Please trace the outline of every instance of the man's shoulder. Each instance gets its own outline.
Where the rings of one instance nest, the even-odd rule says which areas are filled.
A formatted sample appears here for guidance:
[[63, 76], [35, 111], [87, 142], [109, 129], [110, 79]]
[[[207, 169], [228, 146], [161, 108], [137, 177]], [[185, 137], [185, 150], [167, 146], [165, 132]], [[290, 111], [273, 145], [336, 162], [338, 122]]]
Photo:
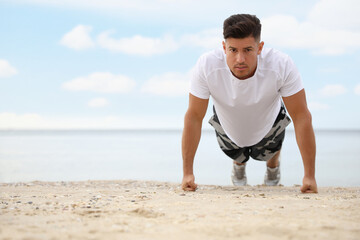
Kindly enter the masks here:
[[272, 48], [266, 48], [264, 47], [261, 53], [261, 55], [260, 57], [268, 62], [275, 61], [286, 61], [289, 59], [289, 55], [286, 54], [276, 49]]
[[206, 78], [213, 75], [216, 72], [220, 72], [222, 73], [227, 71], [226, 58], [223, 50], [219, 48], [205, 53], [201, 55], [196, 66], [196, 69], [201, 72], [203, 72], [204, 76]]
[[206, 52], [200, 56], [199, 61], [204, 65], [221, 65], [224, 63], [225, 57], [224, 51], [221, 48]]
[[262, 51], [260, 57], [259, 55], [260, 68], [264, 70], [269, 70], [274, 71], [279, 73], [283, 73], [283, 72], [288, 70], [288, 69], [293, 67], [293, 63], [290, 57], [286, 54], [278, 50], [271, 48], [264, 48]]

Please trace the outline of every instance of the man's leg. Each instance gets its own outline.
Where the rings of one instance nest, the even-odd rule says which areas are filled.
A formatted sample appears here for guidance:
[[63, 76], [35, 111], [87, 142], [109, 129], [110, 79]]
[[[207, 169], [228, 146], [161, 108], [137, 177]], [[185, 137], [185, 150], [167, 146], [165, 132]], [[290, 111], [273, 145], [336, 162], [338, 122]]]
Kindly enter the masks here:
[[254, 159], [267, 162], [267, 167], [264, 180], [265, 185], [269, 185], [271, 186], [278, 185], [280, 180], [280, 163], [279, 158], [281, 149], [285, 136], [285, 130], [286, 126], [290, 123], [290, 118], [286, 114], [286, 109], [282, 106], [276, 120], [271, 129], [265, 137], [257, 144], [252, 147], [250, 156]]
[[250, 150], [249, 148], [242, 148], [236, 145], [226, 134], [221, 126], [216, 114], [215, 107], [214, 109], [214, 113], [213, 117], [208, 122], [214, 127], [218, 143], [222, 151], [229, 157], [233, 160], [233, 165], [231, 177], [233, 184], [239, 186], [243, 186], [247, 184], [247, 179], [245, 169], [247, 160], [249, 160]]
[[267, 166], [264, 178], [264, 184], [268, 186], [275, 186], [279, 184], [281, 176], [280, 169], [280, 163], [279, 159], [280, 153], [281, 150], [279, 150], [272, 158], [267, 161]]
[[278, 167], [279, 165], [280, 150], [281, 151], [280, 149], [272, 158], [267, 161], [267, 167], [272, 168]]
[[246, 165], [246, 161], [245, 163], [240, 163], [236, 161], [233, 161], [233, 163], [239, 166], [241, 166]]

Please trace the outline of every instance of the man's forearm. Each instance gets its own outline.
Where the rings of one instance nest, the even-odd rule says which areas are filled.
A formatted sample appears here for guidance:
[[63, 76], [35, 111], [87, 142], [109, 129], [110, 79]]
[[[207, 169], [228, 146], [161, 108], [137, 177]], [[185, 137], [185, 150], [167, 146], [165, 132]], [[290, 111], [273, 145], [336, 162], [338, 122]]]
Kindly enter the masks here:
[[315, 178], [315, 163], [316, 147], [314, 131], [312, 126], [311, 119], [311, 115], [309, 118], [305, 118], [294, 122], [295, 131], [297, 143], [301, 154], [304, 166], [304, 176], [306, 177]]
[[283, 100], [287, 109], [291, 116], [294, 124], [297, 143], [302, 157], [304, 168], [304, 174], [303, 183], [301, 188], [301, 192], [306, 193], [317, 193], [317, 185], [315, 177], [315, 161], [316, 149], [315, 136], [314, 131], [312, 125], [312, 118], [311, 114], [308, 109], [306, 102], [305, 90], [304, 89], [291, 96], [287, 97], [283, 97]]
[[185, 120], [183, 133], [182, 140], [182, 147], [183, 167], [183, 171], [184, 175], [193, 174], [193, 164], [196, 151], [200, 140], [201, 134], [202, 121], [198, 121], [191, 118], [191, 116], [185, 116]]

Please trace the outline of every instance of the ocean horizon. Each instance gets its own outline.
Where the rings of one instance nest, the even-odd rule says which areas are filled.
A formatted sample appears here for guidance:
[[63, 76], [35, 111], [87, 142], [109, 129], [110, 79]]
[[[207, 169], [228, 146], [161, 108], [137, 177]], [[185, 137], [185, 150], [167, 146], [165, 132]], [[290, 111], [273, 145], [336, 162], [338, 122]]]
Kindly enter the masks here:
[[[61, 181], [108, 180], [118, 180], [122, 179], [163, 181], [180, 183], [182, 178], [181, 137], [182, 129], [66, 129], [48, 129], [46, 130], [0, 130], [0, 182]], [[360, 176], [357, 171], [360, 167], [360, 151], [358, 147], [360, 143], [360, 129], [315, 129], [317, 148], [316, 175], [319, 186], [360, 186]], [[202, 136], [193, 166], [197, 184], [226, 185], [231, 185], [230, 176], [232, 162], [218, 147], [214, 131], [206, 128], [202, 132]], [[301, 156], [297, 147], [293, 129], [287, 129], [281, 156], [281, 184], [287, 186], [300, 185], [302, 181], [303, 171]], [[253, 185], [262, 184], [265, 171], [265, 163], [250, 159], [247, 166], [248, 184]]]

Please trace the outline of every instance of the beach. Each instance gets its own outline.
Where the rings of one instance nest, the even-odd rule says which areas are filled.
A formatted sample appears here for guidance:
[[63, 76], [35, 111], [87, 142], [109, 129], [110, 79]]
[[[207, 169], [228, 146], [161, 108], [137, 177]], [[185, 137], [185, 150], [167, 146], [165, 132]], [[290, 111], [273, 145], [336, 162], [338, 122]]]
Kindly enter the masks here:
[[242, 187], [207, 185], [199, 185], [197, 192], [184, 192], [177, 183], [145, 181], [122, 181], [42, 182], [12, 183], [0, 183], [0, 239], [355, 239], [360, 239], [360, 187], [319, 187], [319, 194], [301, 194], [299, 186], [287, 187], [246, 186]]

